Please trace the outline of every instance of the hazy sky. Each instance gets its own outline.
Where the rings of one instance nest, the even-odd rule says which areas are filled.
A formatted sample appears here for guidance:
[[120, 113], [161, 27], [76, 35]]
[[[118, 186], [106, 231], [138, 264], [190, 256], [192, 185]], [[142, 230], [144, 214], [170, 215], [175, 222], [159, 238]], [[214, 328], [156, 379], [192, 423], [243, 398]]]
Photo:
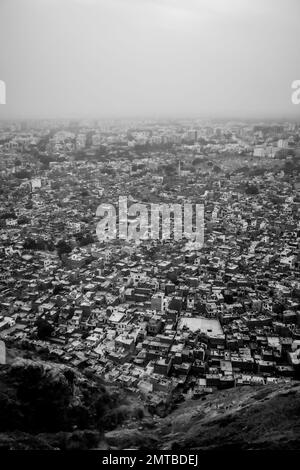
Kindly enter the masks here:
[[0, 0], [0, 79], [7, 83], [7, 105], [0, 105], [0, 118], [22, 117], [59, 117], [162, 116], [199, 115], [213, 117], [250, 117], [300, 115], [300, 106], [291, 105], [291, 82], [300, 78], [300, 0]]

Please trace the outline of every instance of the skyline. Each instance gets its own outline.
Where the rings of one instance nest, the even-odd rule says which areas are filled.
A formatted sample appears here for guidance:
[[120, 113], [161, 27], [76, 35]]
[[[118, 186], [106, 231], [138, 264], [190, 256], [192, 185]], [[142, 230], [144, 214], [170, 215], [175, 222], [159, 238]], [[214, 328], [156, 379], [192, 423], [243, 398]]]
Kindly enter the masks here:
[[0, 119], [71, 118], [175, 118], [180, 117], [258, 119], [299, 118], [300, 106], [291, 104], [292, 82], [299, 78], [300, 51], [298, 46], [300, 38], [298, 23], [300, 4], [295, 0], [287, 0], [283, 9], [281, 0], [226, 0], [190, 0], [185, 2], [178, 0], [41, 0], [2, 0], [0, 7], [0, 79], [6, 83], [7, 96], [6, 105], [0, 105]]

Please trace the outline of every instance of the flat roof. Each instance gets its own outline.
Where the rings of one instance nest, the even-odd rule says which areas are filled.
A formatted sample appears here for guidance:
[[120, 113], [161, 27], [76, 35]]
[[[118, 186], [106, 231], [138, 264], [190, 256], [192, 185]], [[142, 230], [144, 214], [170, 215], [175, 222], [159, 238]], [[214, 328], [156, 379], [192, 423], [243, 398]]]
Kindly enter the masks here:
[[223, 331], [219, 320], [210, 318], [200, 317], [195, 318], [189, 317], [182, 317], [179, 322], [179, 328], [182, 329], [184, 325], [192, 331], [200, 330], [204, 333], [213, 336], [222, 335]]

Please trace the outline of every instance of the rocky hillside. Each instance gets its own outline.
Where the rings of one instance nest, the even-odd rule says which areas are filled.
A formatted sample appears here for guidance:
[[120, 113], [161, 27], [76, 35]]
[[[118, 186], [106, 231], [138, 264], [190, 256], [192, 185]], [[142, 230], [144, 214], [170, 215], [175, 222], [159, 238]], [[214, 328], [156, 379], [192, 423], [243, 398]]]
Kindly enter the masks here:
[[108, 445], [118, 448], [143, 448], [148, 446], [153, 449], [178, 451], [225, 450], [291, 450], [300, 449], [300, 384], [279, 385], [237, 388], [224, 391], [220, 391], [199, 400], [190, 400], [181, 405], [165, 418], [156, 418], [152, 423], [148, 422], [127, 428], [119, 428], [105, 434], [105, 441]]
[[10, 365], [0, 366], [0, 449], [128, 449], [191, 450], [269, 449], [300, 449], [300, 384], [288, 384], [238, 388], [225, 391], [220, 391], [197, 400], [188, 400], [182, 403], [165, 418], [151, 415], [136, 396], [104, 384], [93, 376], [88, 376], [67, 367], [51, 363], [25, 359], [14, 359]]
[[169, 449], [178, 450], [187, 448], [200, 450], [261, 449], [267, 450], [300, 449], [300, 386], [296, 384], [279, 385], [238, 388], [220, 392], [201, 400], [186, 403], [162, 422], [160, 428], [162, 447]]
[[142, 418], [144, 414], [143, 408], [137, 400], [133, 401], [129, 395], [115, 388], [107, 388], [101, 380], [80, 373], [68, 367], [46, 362], [19, 358], [14, 360], [11, 364], [0, 367], [0, 449], [45, 449], [49, 448], [70, 449], [80, 449], [97, 448], [101, 443], [105, 432], [119, 425], [125, 420]]

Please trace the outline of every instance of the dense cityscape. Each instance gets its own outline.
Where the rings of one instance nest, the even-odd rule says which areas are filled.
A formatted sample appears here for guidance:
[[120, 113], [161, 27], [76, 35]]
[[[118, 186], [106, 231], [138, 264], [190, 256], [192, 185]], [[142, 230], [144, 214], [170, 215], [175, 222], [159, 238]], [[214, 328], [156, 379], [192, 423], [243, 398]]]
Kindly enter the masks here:
[[[24, 351], [32, 351], [42, 358], [94, 374], [135, 394], [155, 412], [166, 408], [174, 401], [201, 397], [221, 389], [247, 386], [287, 383], [300, 380], [300, 282], [299, 278], [300, 204], [299, 188], [300, 126], [293, 122], [268, 122], [206, 121], [198, 119], [175, 120], [98, 121], [94, 120], [2, 121], [0, 131], [0, 254], [1, 260], [0, 289], [0, 336], [7, 348], [16, 347]], [[129, 203], [203, 204], [205, 217], [204, 243], [201, 247], [185, 238], [130, 240], [115, 239], [99, 242], [96, 232], [98, 205], [104, 203], [117, 205], [119, 197], [126, 195]]]

